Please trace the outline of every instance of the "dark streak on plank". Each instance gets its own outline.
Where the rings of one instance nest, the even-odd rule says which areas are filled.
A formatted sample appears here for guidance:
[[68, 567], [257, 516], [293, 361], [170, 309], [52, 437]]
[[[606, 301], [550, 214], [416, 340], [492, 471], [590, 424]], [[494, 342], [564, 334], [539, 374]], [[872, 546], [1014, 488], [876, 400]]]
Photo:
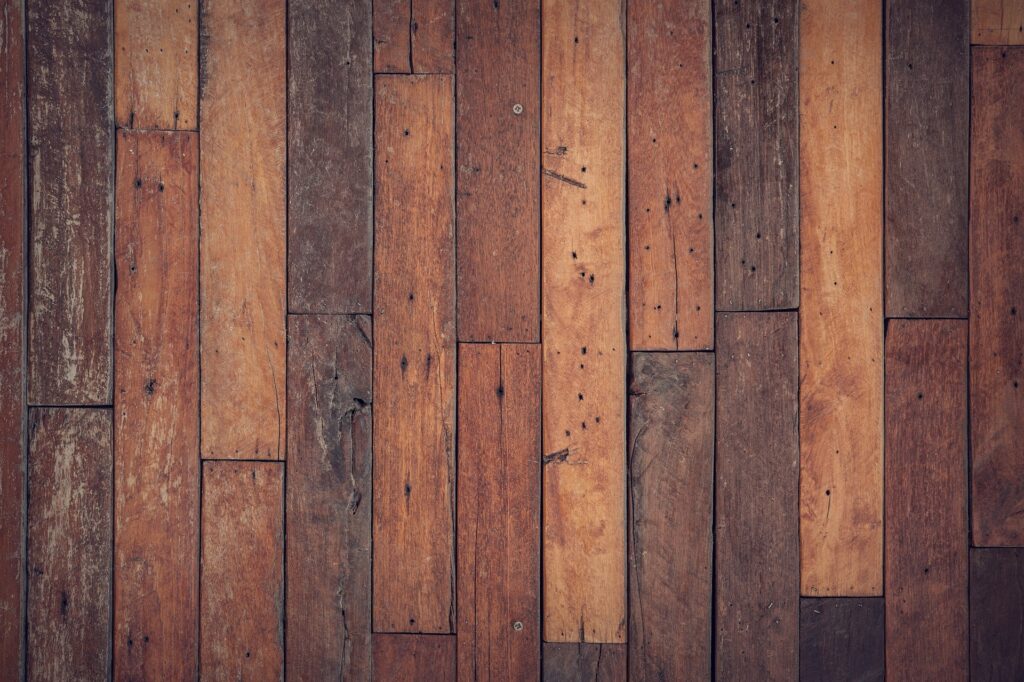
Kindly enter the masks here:
[[381, 681], [390, 680], [408, 682], [453, 682], [456, 678], [456, 636], [450, 635], [373, 634], [373, 656], [374, 678]]
[[1024, 548], [991, 549], [971, 548], [970, 553], [970, 679], [975, 680], [1017, 680], [1024, 679], [1024, 601]]
[[543, 648], [543, 682], [621, 682], [627, 679], [627, 644], [581, 643], [544, 643]]
[[881, 681], [884, 677], [884, 613], [885, 607], [883, 598], [802, 598], [800, 617], [800, 680], [847, 680], [860, 682]]

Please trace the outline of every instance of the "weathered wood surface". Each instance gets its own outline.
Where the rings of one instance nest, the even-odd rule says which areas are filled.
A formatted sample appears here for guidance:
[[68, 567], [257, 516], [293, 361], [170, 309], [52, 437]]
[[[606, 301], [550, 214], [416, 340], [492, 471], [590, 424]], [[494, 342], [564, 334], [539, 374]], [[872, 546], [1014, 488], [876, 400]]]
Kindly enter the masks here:
[[373, 634], [373, 654], [374, 680], [401, 680], [405, 682], [454, 682], [456, 678], [456, 636], [449, 635]]
[[1024, 628], [1024, 548], [993, 549], [971, 548], [970, 554], [970, 679], [975, 680], [1013, 680], [1024, 679], [1024, 637], [1020, 636]]
[[543, 682], [621, 682], [627, 679], [627, 644], [580, 643], [544, 643], [543, 648]]
[[1024, 0], [971, 0], [971, 43], [995, 45], [1024, 45]]
[[885, 672], [885, 625], [884, 620], [885, 604], [883, 598], [803, 598], [800, 609], [800, 680], [848, 680], [862, 682], [883, 681]]
[[454, 30], [454, 0], [374, 0], [373, 15], [374, 69], [376, 73], [412, 73], [421, 74], [452, 73], [455, 47]]

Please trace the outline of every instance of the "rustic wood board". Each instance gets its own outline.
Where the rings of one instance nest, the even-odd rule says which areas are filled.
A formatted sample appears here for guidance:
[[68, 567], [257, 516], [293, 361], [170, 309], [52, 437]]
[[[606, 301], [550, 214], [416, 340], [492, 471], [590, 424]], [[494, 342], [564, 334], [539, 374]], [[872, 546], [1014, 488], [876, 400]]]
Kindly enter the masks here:
[[409, 73], [424, 74], [453, 73], [455, 44], [454, 33], [454, 0], [373, 0], [374, 69], [376, 73]]
[[453, 92], [451, 76], [379, 76], [376, 82], [376, 200], [374, 394], [374, 629], [381, 632], [449, 633], [453, 631], [455, 424], [455, 306], [453, 126]]
[[581, 643], [544, 643], [543, 648], [543, 682], [620, 682], [627, 679], [627, 646], [623, 644]]
[[372, 0], [373, 42], [374, 73], [411, 73], [411, 42], [410, 38], [411, 0]]
[[373, 105], [371, 15], [371, 0], [341, 3], [324, 0], [294, 0], [289, 3], [288, 162], [288, 311], [300, 313], [369, 313], [372, 307]]
[[971, 548], [970, 554], [970, 675], [972, 680], [1012, 680], [1024, 678], [1024, 639], [1020, 635], [1024, 626], [1024, 548], [993, 549]]
[[456, 678], [456, 636], [450, 635], [378, 634], [373, 634], [373, 656], [374, 680], [401, 680], [405, 682], [453, 682]]
[[534, 342], [539, 340], [540, 280], [539, 250], [540, 228], [539, 124], [540, 120], [540, 0], [507, 3], [464, 2], [459, 5], [456, 116], [458, 172], [457, 218], [458, 242], [458, 333], [461, 341], [495, 341]]
[[540, 677], [540, 532], [541, 354], [539, 345], [461, 344], [459, 349], [458, 490], [458, 667], [461, 680], [490, 679], [526, 680]]
[[797, 3], [792, 0], [768, 0], [761, 2], [715, 2], [715, 185], [716, 297], [718, 310], [761, 310], [798, 307], [800, 236], [798, 229], [798, 30]]
[[971, 0], [971, 43], [997, 45], [1024, 45], [1024, 0]]
[[711, 677], [712, 506], [715, 402], [714, 357], [711, 353], [633, 353], [630, 387], [629, 480], [630, 680], [698, 679]]
[[89, 408], [35, 408], [29, 413], [28, 585], [26, 679], [30, 681], [108, 679], [110, 675], [111, 592], [110, 587], [112, 544], [112, 435], [110, 410]]
[[970, 253], [971, 257], [970, 377], [973, 544], [980, 546], [1024, 545], [1024, 479], [1020, 475], [1024, 462], [1024, 297], [1024, 265], [1019, 257], [1024, 250], [1024, 235], [1019, 224], [1024, 213], [1024, 109], [1018, 104], [1024, 100], [1024, 48], [973, 48]]
[[798, 671], [799, 566], [798, 561], [798, 480], [799, 472], [798, 417], [797, 313], [719, 313], [717, 325], [716, 381], [717, 392], [715, 525], [716, 619], [716, 676], [720, 679], [796, 679]]
[[202, 455], [211, 458], [284, 459], [285, 385], [285, 0], [211, 0], [203, 4], [200, 114], [202, 129], [201, 180], [201, 325]]
[[880, 0], [851, 3], [840, 0], [805, 0], [802, 6], [800, 64], [801, 308], [800, 312], [801, 590], [806, 596], [875, 596], [882, 591], [882, 396], [883, 392], [882, 221], [882, 33]]
[[288, 386], [289, 417], [288, 440], [289, 460], [286, 485], [287, 533], [287, 676], [296, 679], [369, 679], [371, 667], [371, 565], [371, 408], [372, 327], [368, 316], [293, 315], [289, 317]]
[[803, 598], [800, 607], [800, 680], [856, 680], [860, 682], [883, 681], [885, 669], [885, 627], [884, 620], [885, 604], [883, 598]]
[[183, 132], [132, 132], [121, 129], [117, 136], [116, 225], [115, 261], [118, 274], [115, 311], [115, 349], [114, 440], [115, 444], [114, 671], [116, 677], [182, 679], [193, 676], [197, 668], [199, 469], [198, 246], [198, 134]]
[[28, 134], [31, 211], [28, 328], [29, 403], [42, 405], [110, 404], [112, 388], [112, 307], [113, 131], [111, 17], [107, 4], [67, 0], [27, 3], [27, 29], [32, 38], [28, 45]]

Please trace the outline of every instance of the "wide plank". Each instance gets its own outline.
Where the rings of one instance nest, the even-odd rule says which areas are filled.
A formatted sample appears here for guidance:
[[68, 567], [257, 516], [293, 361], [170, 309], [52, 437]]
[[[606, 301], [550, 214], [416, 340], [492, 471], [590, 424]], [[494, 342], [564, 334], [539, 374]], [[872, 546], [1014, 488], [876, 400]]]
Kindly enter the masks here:
[[373, 0], [374, 72], [379, 73], [429, 74], [436, 73], [453, 73], [455, 44], [454, 33], [454, 0]]
[[971, 680], [1013, 680], [1024, 679], [1024, 639], [1020, 636], [1024, 628], [1024, 548], [991, 549], [971, 548], [970, 553], [970, 674]]
[[456, 678], [456, 637], [451, 635], [387, 634], [378, 633], [373, 635], [373, 656], [374, 680], [401, 680], [405, 682], [454, 682]]
[[884, 620], [885, 604], [883, 598], [802, 598], [800, 609], [800, 680], [855, 680], [859, 682], [883, 681], [885, 671], [885, 627]]
[[971, 0], [971, 42], [976, 44], [997, 45], [1024, 45], [1024, 0]]
[[621, 682], [627, 679], [627, 645], [623, 644], [580, 643], [544, 643], [543, 648], [543, 682]]

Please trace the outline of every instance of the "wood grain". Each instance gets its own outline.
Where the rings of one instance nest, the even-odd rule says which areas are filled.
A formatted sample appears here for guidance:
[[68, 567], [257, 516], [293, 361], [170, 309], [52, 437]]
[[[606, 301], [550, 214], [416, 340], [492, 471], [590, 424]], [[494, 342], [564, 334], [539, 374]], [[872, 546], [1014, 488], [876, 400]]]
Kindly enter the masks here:
[[285, 382], [285, 0], [211, 0], [203, 4], [202, 24], [201, 99], [202, 151], [201, 158], [201, 230], [202, 455], [211, 458], [284, 458]]
[[374, 628], [382, 632], [448, 633], [453, 631], [455, 424], [455, 276], [453, 208], [453, 93], [451, 76], [379, 76], [376, 81], [376, 199], [374, 391]]
[[885, 556], [886, 578], [886, 673], [890, 680], [938, 679], [967, 679], [968, 667], [967, 448], [967, 322], [951, 320], [891, 320], [886, 335], [886, 483]]
[[882, 396], [883, 392], [882, 339], [882, 37], [880, 0], [850, 3], [839, 0], [804, 0], [801, 17], [800, 84], [801, 242], [800, 409], [801, 479], [801, 591], [806, 596], [867, 596], [882, 594]]
[[411, 73], [411, 42], [410, 38], [411, 4], [412, 0], [372, 0], [374, 73]]
[[855, 680], [860, 682], [883, 681], [885, 671], [885, 604], [883, 598], [803, 598], [800, 607], [800, 680]]
[[287, 535], [287, 677], [300, 680], [369, 679], [371, 668], [371, 574], [370, 557], [371, 527], [372, 327], [368, 316], [330, 316], [296, 315], [289, 318], [288, 386], [289, 416], [288, 442], [289, 460], [286, 485]]
[[199, 469], [198, 244], [198, 134], [183, 132], [132, 132], [122, 129], [117, 134], [116, 227], [115, 259], [118, 275], [115, 312], [116, 370], [114, 404], [115, 469], [114, 672], [119, 679], [183, 679], [194, 675], [197, 667]]
[[995, 45], [1024, 45], [1024, 0], [971, 0], [971, 43]]
[[971, 548], [970, 553], [970, 674], [971, 680], [1010, 680], [1024, 678], [1024, 639], [1020, 636], [1024, 627], [1024, 549], [1017, 548], [999, 549]]
[[454, 0], [373, 0], [374, 69], [376, 73], [407, 73], [423, 74], [454, 73]]
[[718, 315], [716, 366], [717, 404], [715, 489], [716, 675], [718, 679], [796, 679], [798, 671], [799, 566], [798, 561], [798, 413], [797, 314], [789, 313], [724, 313]]
[[381, 634], [373, 634], [373, 655], [374, 679], [383, 680], [401, 680], [405, 682], [453, 682], [456, 678], [456, 637], [451, 635]]
[[627, 679], [627, 646], [623, 644], [581, 643], [544, 643], [543, 648], [543, 682], [620, 682]]
[[713, 354], [705, 353], [633, 353], [630, 384], [629, 483], [630, 679], [655, 681], [710, 678], [711, 674], [711, 646], [712, 574], [711, 569], [715, 391]]

